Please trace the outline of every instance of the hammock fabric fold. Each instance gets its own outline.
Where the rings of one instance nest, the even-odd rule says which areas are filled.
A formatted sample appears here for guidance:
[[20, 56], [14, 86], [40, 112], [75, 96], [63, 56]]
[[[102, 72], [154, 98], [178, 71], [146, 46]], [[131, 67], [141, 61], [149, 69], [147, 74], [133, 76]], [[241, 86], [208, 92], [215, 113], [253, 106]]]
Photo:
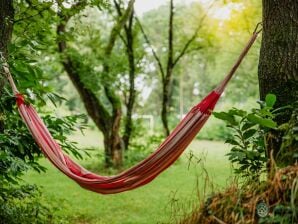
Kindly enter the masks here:
[[243, 59], [256, 39], [259, 32], [255, 32], [251, 38], [235, 64], [224, 80], [199, 103], [190, 110], [185, 117], [158, 148], [158, 149], [147, 158], [131, 168], [115, 176], [101, 176], [93, 173], [87, 170], [71, 159], [68, 155], [64, 154], [60, 146], [53, 138], [44, 123], [35, 110], [32, 105], [29, 105], [24, 102], [24, 97], [17, 89], [9, 71], [8, 65], [4, 65], [4, 70], [15, 95], [19, 112], [36, 142], [46, 157], [62, 172], [70, 178], [78, 183], [83, 188], [102, 194], [112, 194], [131, 190], [146, 184], [150, 182], [162, 172], [174, 163], [188, 146], [206, 122], [229, 81], [232, 77]]

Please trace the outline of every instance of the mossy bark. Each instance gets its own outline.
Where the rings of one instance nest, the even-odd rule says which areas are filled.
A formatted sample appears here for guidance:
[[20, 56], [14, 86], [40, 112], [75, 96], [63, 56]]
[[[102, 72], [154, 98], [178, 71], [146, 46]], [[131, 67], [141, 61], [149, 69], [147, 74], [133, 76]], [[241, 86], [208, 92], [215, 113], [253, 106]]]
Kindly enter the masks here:
[[13, 5], [13, 1], [11, 0], [0, 0], [0, 52], [4, 55], [2, 56], [7, 57], [8, 53], [8, 45], [10, 42], [13, 29], [14, 10]]
[[[13, 2], [12, 0], [0, 0], [0, 52], [3, 57], [6, 58], [8, 57], [8, 46], [11, 40], [13, 28], [14, 13]], [[6, 77], [5, 79], [1, 74], [0, 79], [0, 96], [2, 95], [4, 86], [5, 86], [6, 81]], [[0, 111], [0, 132], [4, 132], [4, 121], [1, 117], [2, 111]], [[3, 69], [1, 68], [0, 68], [1, 71]]]
[[[263, 101], [267, 93], [274, 93], [277, 97], [277, 102], [275, 107], [280, 107], [293, 104], [294, 102], [298, 101], [298, 0], [278, 0], [274, 1], [270, 0], [263, 0], [263, 33], [261, 50], [260, 54], [259, 71], [260, 97]], [[268, 136], [267, 141], [268, 149], [273, 151], [274, 156], [277, 155], [282, 143], [282, 137], [283, 133], [279, 131], [272, 131]], [[289, 121], [291, 117], [291, 110], [276, 118], [277, 123], [281, 124]]]

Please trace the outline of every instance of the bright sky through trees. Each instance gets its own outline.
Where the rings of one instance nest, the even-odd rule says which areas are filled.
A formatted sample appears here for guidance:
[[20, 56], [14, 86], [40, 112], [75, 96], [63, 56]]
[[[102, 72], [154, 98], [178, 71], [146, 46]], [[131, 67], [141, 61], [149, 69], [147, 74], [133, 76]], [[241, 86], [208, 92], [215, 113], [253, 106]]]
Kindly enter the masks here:
[[[209, 17], [210, 16], [216, 19], [225, 20], [229, 19], [231, 14], [232, 10], [239, 10], [243, 9], [243, 4], [241, 3], [229, 3], [224, 6], [220, 7], [214, 5], [212, 8], [209, 13]], [[143, 13], [157, 8], [162, 5], [167, 3], [169, 1], [167, 0], [136, 0], [135, 7], [137, 14], [143, 14]], [[201, 2], [204, 6], [209, 7], [211, 3], [212, 5], [213, 0], [178, 0], [174, 1], [177, 2], [181, 4], [188, 4], [192, 2]]]

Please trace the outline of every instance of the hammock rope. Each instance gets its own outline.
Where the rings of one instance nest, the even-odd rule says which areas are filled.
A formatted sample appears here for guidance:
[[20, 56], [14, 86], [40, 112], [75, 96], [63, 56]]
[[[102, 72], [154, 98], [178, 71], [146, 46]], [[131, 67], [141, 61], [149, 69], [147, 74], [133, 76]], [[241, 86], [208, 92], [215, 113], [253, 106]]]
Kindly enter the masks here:
[[253, 44], [261, 30], [257, 31], [257, 27], [256, 29], [234, 65], [228, 74], [218, 86], [212, 91], [199, 103], [192, 108], [177, 126], [158, 148], [150, 156], [131, 168], [115, 176], [101, 176], [87, 170], [71, 159], [68, 155], [64, 154], [59, 144], [54, 139], [32, 105], [26, 103], [23, 95], [18, 90], [12, 77], [7, 63], [3, 64], [4, 72], [8, 80], [16, 99], [18, 110], [23, 120], [27, 126], [34, 139], [44, 154], [52, 163], [56, 167], [67, 176], [78, 183], [82, 187], [91, 191], [103, 194], [113, 194], [131, 190], [144, 185], [150, 182], [162, 172], [175, 162], [191, 142], [203, 126], [208, 119], [216, 104], [227, 85], [235, 73], [237, 69]]

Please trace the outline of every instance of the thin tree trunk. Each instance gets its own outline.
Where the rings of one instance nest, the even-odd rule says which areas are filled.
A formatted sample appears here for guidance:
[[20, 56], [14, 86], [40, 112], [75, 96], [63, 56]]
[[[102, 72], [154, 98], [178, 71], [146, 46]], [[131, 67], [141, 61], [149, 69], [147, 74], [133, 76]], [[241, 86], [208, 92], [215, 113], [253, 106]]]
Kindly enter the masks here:
[[[133, 112], [136, 96], [135, 83], [136, 67], [135, 62], [134, 39], [133, 29], [134, 25], [134, 10], [132, 10], [127, 24], [124, 25], [125, 37], [121, 36], [121, 33], [120, 35], [123, 42], [126, 48], [126, 53], [128, 61], [129, 67], [129, 86], [128, 99], [125, 98], [126, 114], [124, 125], [124, 133], [122, 137], [125, 149], [128, 150], [133, 129], [133, 122], [132, 118]], [[114, 0], [114, 4], [117, 11], [119, 17], [123, 17], [123, 10], [121, 7], [122, 1], [120, 0], [121, 1]]]
[[168, 122], [169, 108], [170, 105], [173, 74], [174, 68], [183, 57], [184, 56], [192, 51], [199, 50], [203, 47], [197, 47], [191, 50], [190, 47], [195, 40], [199, 32], [206, 17], [206, 13], [200, 20], [198, 26], [193, 34], [186, 42], [183, 48], [179, 51], [178, 55], [174, 59], [174, 48], [173, 44], [174, 40], [174, 4], [173, 0], [170, 0], [170, 10], [168, 32], [168, 46], [167, 65], [165, 70], [161, 60], [152, 46], [148, 36], [147, 36], [139, 19], [137, 17], [136, 20], [147, 43], [150, 47], [153, 54], [153, 56], [156, 61], [161, 75], [163, 92], [162, 93], [162, 105], [161, 116], [164, 129], [166, 135], [169, 135], [170, 131]]
[[162, 107], [161, 116], [164, 129], [166, 135], [167, 137], [170, 133], [170, 131], [168, 121], [168, 112], [170, 96], [170, 79], [172, 74], [172, 70], [167, 73], [167, 76], [163, 82], [163, 88], [162, 103]]
[[168, 50], [167, 67], [165, 76], [162, 81], [163, 86], [162, 107], [162, 121], [164, 128], [165, 133], [167, 136], [171, 133], [170, 132], [168, 121], [168, 111], [170, 99], [170, 88], [172, 77], [174, 65], [173, 60], [174, 62], [173, 53], [173, 40], [174, 36], [173, 31], [174, 9], [174, 5], [173, 0], [171, 0], [170, 3], [170, 13], [169, 17], [168, 36]]
[[129, 92], [128, 101], [126, 105], [127, 110], [126, 115], [124, 132], [123, 139], [124, 145], [126, 150], [128, 149], [132, 132], [133, 130], [133, 122], [132, 118], [135, 101], [136, 97], [135, 82], [135, 77], [136, 73], [135, 64], [134, 44], [133, 25], [134, 12], [132, 11], [129, 22], [128, 26], [125, 26], [125, 30], [127, 43], [126, 44], [127, 52], [127, 56], [129, 64]]
[[[288, 105], [298, 100], [298, 0], [278, 0], [274, 1], [270, 0], [263, 0], [263, 36], [260, 57], [259, 70], [260, 97], [263, 101], [267, 93], [274, 93], [277, 97], [277, 102], [276, 107]], [[268, 150], [273, 150], [275, 156], [278, 152], [282, 142], [282, 133], [278, 131], [272, 131], [272, 132], [267, 139]], [[276, 121], [280, 124], [289, 121], [291, 114], [288, 112], [276, 118]]]
[[[8, 46], [11, 40], [13, 30], [14, 10], [13, 5], [13, 1], [11, 0], [0, 0], [0, 45], [1, 61], [2, 59], [7, 59], [9, 54], [8, 50]], [[6, 82], [6, 78], [2, 76], [0, 76], [0, 96], [2, 95], [4, 86]], [[4, 132], [4, 122], [1, 118], [0, 121], [0, 132]], [[0, 111], [0, 116], [2, 112], [3, 111]]]

